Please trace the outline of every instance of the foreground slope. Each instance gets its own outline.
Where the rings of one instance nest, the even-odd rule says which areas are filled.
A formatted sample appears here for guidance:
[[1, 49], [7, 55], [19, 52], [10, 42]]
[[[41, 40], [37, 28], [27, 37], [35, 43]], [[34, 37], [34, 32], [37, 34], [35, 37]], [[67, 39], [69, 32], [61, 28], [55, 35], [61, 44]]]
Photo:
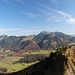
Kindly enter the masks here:
[[11, 73], [5, 74], [7, 73], [3, 74], [0, 74], [1, 75], [64, 75], [65, 69], [64, 65], [65, 61], [65, 56], [64, 55], [60, 55], [62, 54], [60, 53], [54, 52], [56, 53], [51, 53], [50, 57], [46, 58], [45, 60], [41, 61], [40, 62], [29, 67], [18, 72], [16, 72], [9, 74]]
[[[74, 51], [75, 53], [75, 46], [65, 46], [61, 48], [59, 48], [58, 47], [57, 52], [49, 54], [51, 55], [45, 59], [41, 61], [40, 62], [28, 67], [29, 68], [26, 68], [17, 72], [9, 73], [1, 73], [0, 75], [75, 75], [75, 65], [74, 67], [75, 63], [75, 59], [74, 61], [75, 57], [74, 54], [75, 56]], [[72, 53], [72, 57], [71, 55]]]

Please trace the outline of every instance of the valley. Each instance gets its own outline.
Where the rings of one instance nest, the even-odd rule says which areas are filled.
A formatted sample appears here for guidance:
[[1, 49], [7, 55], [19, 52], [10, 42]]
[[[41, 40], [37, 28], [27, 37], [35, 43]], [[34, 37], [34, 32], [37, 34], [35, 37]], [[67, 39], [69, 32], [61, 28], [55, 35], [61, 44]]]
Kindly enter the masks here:
[[[23, 69], [28, 67], [40, 61], [38, 59], [40, 59], [41, 60], [43, 55], [45, 58], [48, 57], [51, 52], [53, 52], [53, 50], [52, 51], [49, 51], [49, 50], [40, 50], [40, 51], [35, 51], [35, 52], [28, 51], [24, 53], [21, 56], [14, 56], [12, 55], [11, 57], [10, 54], [13, 54], [15, 52], [3, 53], [0, 55], [0, 71], [2, 73], [2, 72], [12, 73], [12, 72], [15, 72]], [[24, 58], [26, 56], [26, 59], [30, 59], [31, 56], [33, 56], [35, 60], [34, 62], [32, 61], [32, 62], [29, 61], [28, 63], [26, 61], [28, 61], [28, 60], [26, 60], [25, 62], [20, 62], [20, 59]], [[37, 56], [38, 59], [37, 60], [35, 56]], [[41, 56], [40, 58], [39, 56]], [[28, 57], [29, 56], [29, 58]], [[31, 58], [31, 59], [33, 59]], [[34, 56], [33, 55], [34, 55]], [[24, 60], [25, 60], [25, 59]]]

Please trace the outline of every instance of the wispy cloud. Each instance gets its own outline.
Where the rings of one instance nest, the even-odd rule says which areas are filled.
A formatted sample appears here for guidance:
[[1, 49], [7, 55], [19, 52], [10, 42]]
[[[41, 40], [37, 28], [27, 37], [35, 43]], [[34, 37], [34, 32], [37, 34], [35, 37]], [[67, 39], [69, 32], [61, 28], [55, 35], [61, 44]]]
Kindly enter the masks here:
[[21, 36], [25, 35], [23, 36], [28, 35], [37, 34], [41, 31], [43, 30], [37, 29], [37, 30], [25, 29], [15, 29], [5, 28], [1, 28], [0, 31], [0, 35], [10, 35], [8, 36], [12, 35]]
[[67, 3], [72, 4], [72, 0], [65, 0]]
[[51, 18], [50, 17], [46, 19], [49, 21], [56, 22], [61, 22], [63, 20], [59, 19], [55, 18], [57, 17]]
[[63, 16], [64, 20], [67, 20], [65, 21], [69, 24], [75, 24], [75, 18], [74, 18], [69, 14], [61, 11], [55, 10], [54, 11], [58, 13], [62, 16]]
[[32, 18], [39, 18], [41, 16], [35, 13], [26, 12], [22, 12], [23, 14], [28, 16]]
[[9, 0], [0, 0], [8, 4], [15, 6], [15, 4], [10, 2]]
[[0, 0], [12, 6], [14, 6], [20, 8], [22, 8], [11, 1], [13, 0]]
[[70, 17], [67, 19], [67, 23], [71, 24], [75, 24], [75, 18]]
[[22, 34], [31, 35], [40, 33], [42, 30], [25, 30], [21, 31]]
[[35, 15], [31, 13], [27, 12], [26, 14], [24, 11], [24, 14], [29, 16], [30, 17], [35, 18]]
[[4, 32], [9, 31], [9, 32], [13, 31], [17, 31], [25, 33], [23, 32], [28, 33], [40, 32], [42, 30], [34, 30], [22, 29], [14, 29], [6, 28], [2, 28], [1, 27], [0, 32]]
[[24, 0], [16, 0], [16, 2], [20, 3], [20, 4], [24, 5], [26, 4], [22, 1]]
[[[63, 1], [61, 0], [50, 0], [50, 2], [57, 3], [60, 1]], [[72, 4], [72, 0], [62, 0], [67, 3]]]
[[51, 2], [56, 3], [60, 0], [50, 0]]
[[48, 10], [49, 11], [40, 10], [43, 11], [47, 16], [48, 14], [47, 19], [47, 20], [57, 22], [63, 22], [64, 21], [69, 24], [75, 24], [75, 18], [74, 18], [69, 14], [55, 9], [53, 9], [47, 6], [41, 4], [37, 4], [44, 8]]

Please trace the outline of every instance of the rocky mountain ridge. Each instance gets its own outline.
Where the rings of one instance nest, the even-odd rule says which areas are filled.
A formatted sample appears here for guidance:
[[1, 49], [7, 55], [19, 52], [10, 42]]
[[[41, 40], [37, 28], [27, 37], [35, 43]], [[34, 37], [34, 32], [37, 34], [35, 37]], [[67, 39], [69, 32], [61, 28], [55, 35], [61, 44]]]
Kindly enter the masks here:
[[38, 35], [24, 36], [10, 36], [4, 35], [0, 36], [0, 50], [4, 50], [2, 51], [8, 50], [16, 52], [23, 50], [24, 51], [30, 50], [34, 51], [42, 49], [46, 49], [44, 50], [49, 49], [50, 50], [55, 49], [62, 46], [66, 45], [70, 43], [74, 43], [75, 41], [75, 37], [73, 37], [69, 35], [59, 32], [53, 32], [41, 31]]

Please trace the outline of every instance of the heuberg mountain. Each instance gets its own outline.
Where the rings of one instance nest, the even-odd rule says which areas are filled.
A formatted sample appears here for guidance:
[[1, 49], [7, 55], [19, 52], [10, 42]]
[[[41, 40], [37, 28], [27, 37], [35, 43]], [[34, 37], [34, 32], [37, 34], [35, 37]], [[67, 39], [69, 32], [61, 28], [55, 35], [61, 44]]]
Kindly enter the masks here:
[[38, 35], [24, 36], [17, 36], [19, 37], [15, 36], [10, 36], [4, 35], [0, 36], [0, 49], [4, 51], [6, 50], [15, 51], [13, 52], [23, 51], [32, 50], [32, 51], [36, 50], [45, 49], [50, 49], [48, 50], [53, 49], [55, 49], [61, 46], [67, 45], [67, 44], [75, 42], [75, 37], [73, 37], [69, 35], [59, 32], [53, 32], [41, 31]]

